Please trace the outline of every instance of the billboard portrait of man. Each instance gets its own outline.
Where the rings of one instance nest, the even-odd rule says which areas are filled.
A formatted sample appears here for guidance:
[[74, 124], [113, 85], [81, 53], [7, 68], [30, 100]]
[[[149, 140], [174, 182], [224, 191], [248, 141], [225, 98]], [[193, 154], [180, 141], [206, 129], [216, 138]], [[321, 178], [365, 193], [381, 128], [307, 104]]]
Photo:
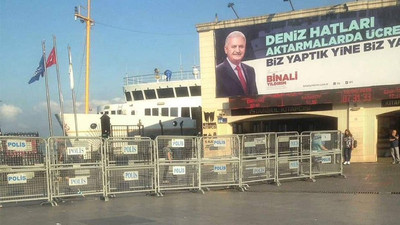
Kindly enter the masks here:
[[244, 96], [257, 95], [258, 93], [255, 80], [255, 72], [254, 68], [241, 62], [245, 55], [246, 49], [246, 37], [242, 32], [238, 31], [234, 31], [227, 35], [225, 40], [224, 51], [226, 55], [226, 59], [216, 67], [216, 97]]

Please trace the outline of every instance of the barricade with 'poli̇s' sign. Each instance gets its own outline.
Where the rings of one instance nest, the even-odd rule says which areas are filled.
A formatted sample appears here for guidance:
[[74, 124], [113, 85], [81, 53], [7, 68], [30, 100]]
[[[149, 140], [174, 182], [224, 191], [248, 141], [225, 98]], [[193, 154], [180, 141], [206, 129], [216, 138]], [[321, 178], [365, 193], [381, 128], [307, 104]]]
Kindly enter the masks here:
[[142, 137], [127, 137], [125, 138], [110, 138], [105, 140], [105, 170], [105, 178], [106, 188], [105, 193], [107, 198], [111, 195], [138, 192], [143, 192], [156, 193], [156, 171], [153, 139]]
[[49, 181], [46, 158], [47, 150], [47, 144], [45, 139], [33, 137], [9, 136], [0, 137], [0, 203], [26, 201], [41, 200], [50, 201], [49, 186]]
[[275, 151], [274, 149], [270, 149], [269, 136], [274, 134], [272, 133], [256, 133], [252, 134], [247, 134], [243, 135], [242, 140], [242, 154], [241, 152], [242, 176], [243, 184], [247, 184], [255, 182], [270, 181], [275, 181], [275, 166], [276, 162]]
[[50, 161], [49, 166], [50, 179], [51, 197], [51, 201], [56, 204], [58, 198], [73, 196], [100, 195], [105, 196], [105, 188], [103, 153], [103, 141], [101, 138], [91, 137], [51, 137], [48, 139], [49, 149], [49, 157]]
[[339, 175], [343, 176], [342, 153], [342, 136], [341, 132], [336, 130], [330, 131], [320, 131], [310, 132], [310, 144], [311, 166], [311, 173], [310, 175], [312, 179], [319, 176], [335, 175]]
[[207, 137], [207, 136], [200, 138], [201, 149], [200, 164], [200, 171], [201, 176], [200, 181], [200, 186], [207, 189], [215, 187], [238, 187], [241, 191], [243, 188], [241, 173], [241, 165], [240, 161], [241, 147], [240, 140], [238, 135], [228, 135], [226, 136], [213, 136]]
[[289, 180], [303, 178], [310, 178], [310, 156], [307, 154], [302, 154], [301, 141], [301, 136], [297, 134], [296, 135], [287, 135], [281, 135], [276, 137], [275, 144], [277, 152], [276, 181], [279, 186], [281, 180]]
[[166, 191], [179, 190], [186, 190], [201, 191], [199, 179], [200, 179], [199, 156], [199, 149], [197, 137], [191, 136], [158, 136], [155, 140], [155, 145], [157, 169], [157, 190], [159, 195]]

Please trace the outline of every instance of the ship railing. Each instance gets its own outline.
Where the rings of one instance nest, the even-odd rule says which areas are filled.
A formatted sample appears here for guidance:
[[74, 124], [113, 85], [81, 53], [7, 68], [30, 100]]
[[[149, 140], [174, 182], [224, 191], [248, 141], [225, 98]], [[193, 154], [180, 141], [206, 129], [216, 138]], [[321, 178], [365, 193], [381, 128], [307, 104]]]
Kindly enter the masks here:
[[201, 77], [199, 72], [196, 76], [193, 71], [179, 71], [175, 72], [172, 72], [172, 74], [168, 80], [167, 76], [162, 73], [160, 73], [158, 79], [156, 79], [156, 75], [154, 73], [152, 74], [136, 75], [132, 76], [128, 76], [124, 78], [124, 85], [128, 85], [141, 84], [148, 83], [165, 82], [176, 81], [189, 80], [193, 80], [200, 79]]

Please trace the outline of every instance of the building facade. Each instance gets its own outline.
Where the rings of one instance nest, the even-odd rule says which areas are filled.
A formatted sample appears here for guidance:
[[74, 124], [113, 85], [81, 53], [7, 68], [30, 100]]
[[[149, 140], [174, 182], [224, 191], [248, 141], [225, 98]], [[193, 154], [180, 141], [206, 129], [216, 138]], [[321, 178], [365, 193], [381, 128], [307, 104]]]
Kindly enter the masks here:
[[[389, 156], [389, 134], [391, 130], [400, 128], [400, 9], [398, 0], [383, 0], [379, 1], [354, 2], [328, 7], [225, 21], [219, 21], [196, 25], [199, 34], [200, 66], [202, 73], [202, 106], [203, 116], [202, 121], [203, 135], [211, 136], [216, 135], [268, 132], [331, 130], [341, 130], [350, 129], [358, 143], [357, 148], [353, 150], [352, 161], [359, 162], [375, 162], [379, 156]], [[216, 66], [221, 66], [226, 58], [225, 51], [225, 39], [232, 31], [239, 31], [246, 36], [246, 52], [241, 64], [248, 82], [250, 74], [246, 66], [254, 67], [257, 93], [240, 95], [236, 94], [226, 97], [216, 95], [222, 90], [216, 90], [222, 86], [216, 77], [225, 75], [217, 74]]]

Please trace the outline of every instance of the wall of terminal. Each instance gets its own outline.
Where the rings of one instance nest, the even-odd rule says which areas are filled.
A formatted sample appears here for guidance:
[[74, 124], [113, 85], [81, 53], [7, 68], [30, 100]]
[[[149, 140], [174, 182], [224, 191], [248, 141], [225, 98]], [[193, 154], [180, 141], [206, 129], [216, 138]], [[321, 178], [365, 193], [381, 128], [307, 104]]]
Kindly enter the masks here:
[[[244, 26], [280, 20], [286, 20], [292, 18], [301, 18], [324, 14], [342, 12], [343, 7], [326, 7], [324, 8], [298, 11], [268, 16], [217, 22], [197, 25], [197, 29], [199, 33], [200, 65], [202, 84], [203, 135], [211, 136], [214, 135], [224, 135], [233, 133], [233, 123], [262, 117], [266, 117], [281, 115], [289, 115], [295, 117], [297, 115], [304, 114], [333, 117], [337, 119], [337, 126], [339, 130], [344, 131], [348, 126], [358, 143], [358, 147], [353, 152], [352, 157], [352, 161], [357, 162], [376, 162], [378, 157], [377, 153], [378, 135], [378, 116], [390, 112], [400, 111], [400, 106], [386, 107], [381, 107], [381, 101], [374, 101], [362, 103], [357, 103], [357, 106], [351, 104], [342, 104], [334, 103], [331, 110], [304, 112], [299, 112], [276, 114], [254, 115], [245, 115], [233, 116], [229, 106], [229, 98], [216, 98], [216, 77], [215, 69], [216, 65], [215, 34], [215, 30], [223, 28]], [[376, 8], [398, 4], [397, 0], [383, 0], [381, 1], [348, 3], [348, 10], [356, 10]]]

